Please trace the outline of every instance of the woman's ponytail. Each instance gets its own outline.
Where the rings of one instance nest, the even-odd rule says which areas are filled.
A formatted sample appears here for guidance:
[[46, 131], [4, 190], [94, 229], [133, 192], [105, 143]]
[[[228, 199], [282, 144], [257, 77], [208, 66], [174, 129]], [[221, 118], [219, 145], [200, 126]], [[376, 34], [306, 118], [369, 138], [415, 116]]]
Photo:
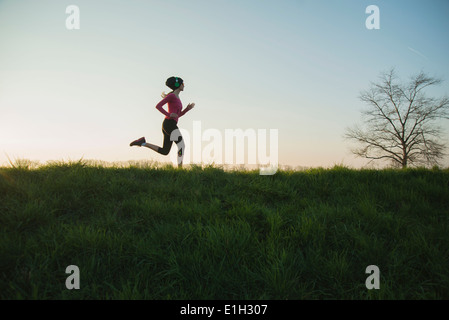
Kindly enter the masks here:
[[162, 92], [161, 97], [164, 98], [171, 93], [175, 92], [174, 91], [168, 92], [170, 93], [166, 93], [164, 92], [166, 91]]

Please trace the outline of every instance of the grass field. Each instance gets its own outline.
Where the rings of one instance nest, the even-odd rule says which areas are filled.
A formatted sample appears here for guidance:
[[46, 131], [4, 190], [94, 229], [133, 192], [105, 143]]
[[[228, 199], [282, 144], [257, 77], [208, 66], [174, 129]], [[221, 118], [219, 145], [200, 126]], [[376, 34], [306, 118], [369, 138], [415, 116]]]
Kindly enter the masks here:
[[[148, 166], [108, 167], [79, 161], [67, 163], [53, 163], [34, 168], [24, 165], [0, 168], [0, 299], [377, 299], [449, 299], [449, 169], [357, 170], [340, 167], [294, 171], [281, 170], [272, 176], [260, 176], [257, 171], [228, 171], [215, 167], [176, 169], [169, 166]], [[80, 289], [68, 290], [64, 284], [68, 276], [65, 272], [68, 265], [77, 265], [80, 271]], [[380, 269], [380, 289], [367, 290], [365, 268], [374, 264]]]

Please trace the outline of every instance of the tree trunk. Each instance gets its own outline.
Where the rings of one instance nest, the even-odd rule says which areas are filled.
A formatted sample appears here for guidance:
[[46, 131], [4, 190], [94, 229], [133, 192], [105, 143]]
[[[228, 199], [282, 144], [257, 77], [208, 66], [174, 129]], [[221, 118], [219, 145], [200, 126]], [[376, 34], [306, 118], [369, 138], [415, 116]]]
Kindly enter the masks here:
[[407, 167], [408, 158], [408, 154], [407, 154], [406, 150], [403, 150], [402, 165], [402, 167], [403, 169]]

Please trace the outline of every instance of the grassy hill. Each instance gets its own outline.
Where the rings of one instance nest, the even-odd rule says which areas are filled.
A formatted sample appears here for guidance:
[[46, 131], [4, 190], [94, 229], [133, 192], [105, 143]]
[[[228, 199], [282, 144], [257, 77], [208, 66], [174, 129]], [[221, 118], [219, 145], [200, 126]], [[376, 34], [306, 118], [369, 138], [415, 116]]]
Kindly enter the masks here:
[[[108, 167], [80, 162], [56, 163], [30, 169], [26, 166], [0, 168], [0, 299], [449, 299], [449, 170], [432, 169], [380, 170], [354, 170], [342, 167], [296, 171], [278, 171], [274, 176], [260, 176], [257, 171], [226, 171], [215, 167], [180, 169], [168, 167]], [[64, 284], [68, 276], [65, 272], [68, 265], [77, 265], [80, 271], [80, 289], [68, 290]], [[370, 264], [380, 268], [380, 289], [368, 290], [365, 284], [368, 275], [365, 271]]]

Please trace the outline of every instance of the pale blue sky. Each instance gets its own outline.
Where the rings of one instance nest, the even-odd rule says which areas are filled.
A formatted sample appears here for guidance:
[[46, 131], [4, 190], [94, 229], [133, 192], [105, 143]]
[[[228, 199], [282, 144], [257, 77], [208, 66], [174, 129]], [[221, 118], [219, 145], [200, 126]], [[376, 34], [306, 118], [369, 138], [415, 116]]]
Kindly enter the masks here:
[[[7, 163], [6, 153], [11, 159], [22, 158], [41, 161], [84, 158], [111, 161], [142, 160], [171, 161], [148, 149], [130, 148], [129, 142], [144, 135], [149, 142], [162, 145], [161, 125], [163, 117], [154, 107], [160, 99], [161, 91], [169, 92], [164, 80], [173, 75], [182, 77], [187, 85], [181, 96], [184, 106], [193, 101], [197, 107], [179, 120], [179, 127], [192, 133], [194, 121], [201, 121], [202, 130], [213, 128], [222, 132], [226, 129], [279, 129], [279, 164], [295, 166], [330, 166], [339, 163], [357, 167], [366, 162], [355, 158], [349, 152], [350, 143], [342, 139], [345, 128], [359, 122], [363, 104], [358, 99], [359, 92], [376, 80], [380, 72], [394, 66], [403, 79], [421, 71], [446, 79], [443, 85], [430, 92], [436, 95], [449, 94], [449, 44], [446, 37], [449, 32], [449, 1], [378, 0], [300, 1], [229, 0], [225, 1], [203, 0], [153, 0], [0, 0], [0, 165]], [[81, 30], [67, 30], [65, 8], [76, 4], [80, 10]], [[376, 4], [380, 10], [380, 30], [367, 30], [365, 8]], [[442, 164], [449, 166], [449, 160], [447, 156]], [[449, 131], [444, 135], [449, 142]]]

